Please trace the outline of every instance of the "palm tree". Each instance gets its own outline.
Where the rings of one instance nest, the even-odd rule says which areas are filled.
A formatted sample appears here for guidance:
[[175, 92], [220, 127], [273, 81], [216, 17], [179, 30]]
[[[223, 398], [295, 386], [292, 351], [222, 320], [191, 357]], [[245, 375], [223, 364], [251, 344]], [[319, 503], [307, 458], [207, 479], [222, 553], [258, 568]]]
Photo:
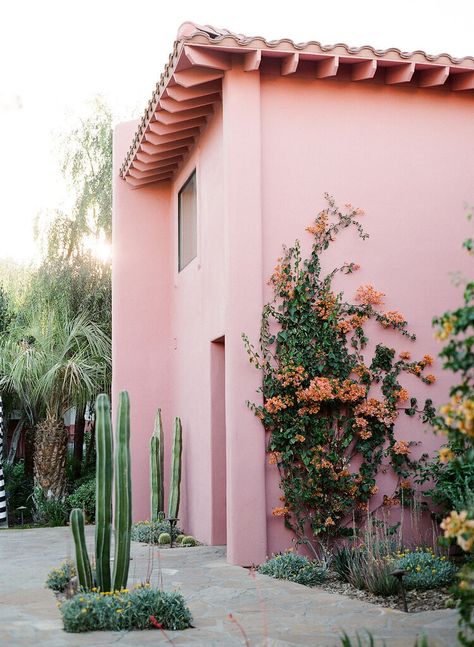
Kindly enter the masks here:
[[19, 327], [0, 338], [0, 387], [15, 394], [21, 404], [29, 424], [35, 429], [34, 450], [34, 468], [35, 484], [41, 488], [46, 498], [63, 499], [66, 488], [67, 431], [62, 420], [66, 411], [75, 406], [82, 406], [102, 391], [108, 391], [110, 383], [111, 357], [111, 338], [96, 324], [90, 321], [85, 314], [72, 319], [50, 315], [42, 319], [36, 318], [32, 325]]

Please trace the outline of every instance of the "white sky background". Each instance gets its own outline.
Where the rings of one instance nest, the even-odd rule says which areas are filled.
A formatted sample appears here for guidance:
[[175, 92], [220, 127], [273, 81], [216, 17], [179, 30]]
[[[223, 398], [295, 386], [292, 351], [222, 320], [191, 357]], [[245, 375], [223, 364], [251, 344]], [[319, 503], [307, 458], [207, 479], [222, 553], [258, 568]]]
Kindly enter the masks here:
[[84, 111], [84, 104], [96, 94], [102, 94], [116, 114], [129, 118], [141, 115], [169, 56], [179, 25], [186, 20], [222, 27], [251, 36], [260, 35], [270, 39], [287, 37], [296, 41], [317, 40], [324, 44], [344, 42], [352, 46], [371, 45], [377, 48], [397, 47], [404, 51], [422, 49], [432, 54], [446, 52], [458, 57], [474, 54], [474, 0], [459, 0], [451, 5], [445, 0], [332, 0], [242, 0], [234, 3], [212, 0], [178, 0], [173, 3], [160, 0], [40, 0], [0, 0], [0, 256], [27, 261], [34, 256], [33, 221], [39, 211], [56, 207], [67, 198], [59, 173], [54, 133], [65, 129], [71, 114]]

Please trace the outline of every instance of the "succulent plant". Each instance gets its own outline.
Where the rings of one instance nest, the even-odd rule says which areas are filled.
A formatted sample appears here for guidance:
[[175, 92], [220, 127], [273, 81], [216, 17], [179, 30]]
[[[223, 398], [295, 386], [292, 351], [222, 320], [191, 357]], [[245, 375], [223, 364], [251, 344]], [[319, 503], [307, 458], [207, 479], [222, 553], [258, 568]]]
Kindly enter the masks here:
[[158, 544], [163, 545], [167, 545], [171, 543], [171, 537], [169, 533], [161, 533], [158, 538]]

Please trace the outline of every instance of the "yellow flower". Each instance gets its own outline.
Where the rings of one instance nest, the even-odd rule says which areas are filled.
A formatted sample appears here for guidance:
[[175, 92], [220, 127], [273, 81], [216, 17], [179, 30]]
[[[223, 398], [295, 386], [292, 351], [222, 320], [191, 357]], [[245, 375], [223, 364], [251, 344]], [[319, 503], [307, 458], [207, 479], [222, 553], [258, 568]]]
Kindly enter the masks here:
[[444, 447], [440, 449], [439, 448], [438, 454], [439, 452], [439, 458], [441, 463], [447, 463], [454, 459], [455, 455], [453, 451], [449, 448], [448, 447]]

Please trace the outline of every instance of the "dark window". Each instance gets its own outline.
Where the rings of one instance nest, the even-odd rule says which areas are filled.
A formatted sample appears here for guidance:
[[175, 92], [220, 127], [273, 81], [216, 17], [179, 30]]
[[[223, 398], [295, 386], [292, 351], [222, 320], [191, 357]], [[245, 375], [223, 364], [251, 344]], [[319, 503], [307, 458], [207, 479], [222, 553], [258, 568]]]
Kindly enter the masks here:
[[196, 179], [196, 172], [194, 171], [183, 186], [179, 193], [178, 200], [178, 266], [180, 271], [186, 267], [197, 255], [197, 202]]

